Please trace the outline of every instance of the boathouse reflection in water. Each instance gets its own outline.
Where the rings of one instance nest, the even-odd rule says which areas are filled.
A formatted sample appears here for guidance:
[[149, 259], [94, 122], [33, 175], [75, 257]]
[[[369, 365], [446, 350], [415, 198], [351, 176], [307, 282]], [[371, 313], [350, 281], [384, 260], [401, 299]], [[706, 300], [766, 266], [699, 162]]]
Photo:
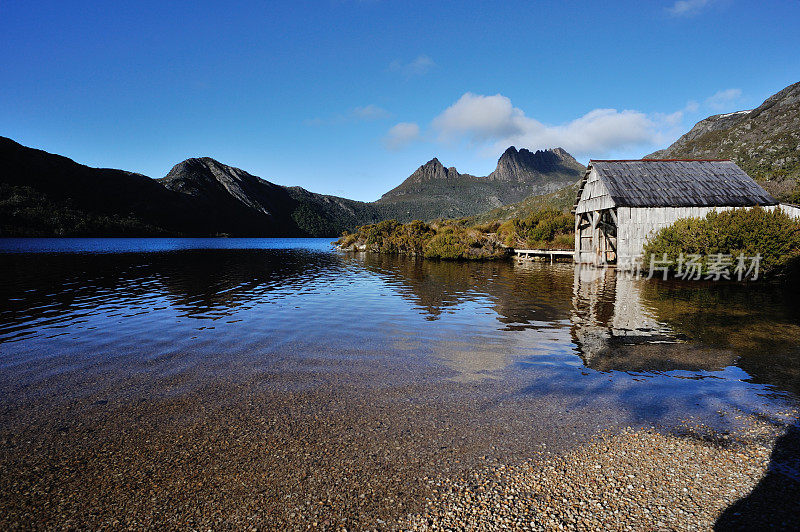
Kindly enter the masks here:
[[589, 266], [576, 266], [574, 275], [573, 306], [571, 318], [573, 339], [586, 366], [601, 371], [669, 371], [676, 370], [699, 371], [716, 371], [733, 364], [738, 356], [732, 350], [687, 343], [689, 339], [658, 320], [656, 311], [645, 304], [642, 297], [642, 289], [647, 280], [634, 278], [613, 268], [596, 268]]

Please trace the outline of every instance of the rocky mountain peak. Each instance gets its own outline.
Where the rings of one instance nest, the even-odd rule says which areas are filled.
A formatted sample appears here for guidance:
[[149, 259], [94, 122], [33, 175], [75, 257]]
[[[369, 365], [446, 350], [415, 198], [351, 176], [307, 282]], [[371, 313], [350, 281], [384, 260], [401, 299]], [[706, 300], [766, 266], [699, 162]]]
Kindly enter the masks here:
[[190, 158], [183, 161], [174, 166], [164, 179], [166, 181], [170, 181], [176, 179], [181, 179], [185, 181], [214, 181], [222, 183], [231, 181], [240, 182], [257, 180], [258, 178], [238, 168], [228, 166], [210, 157], [201, 157], [199, 158]]
[[551, 151], [560, 158], [564, 160], [571, 161], [575, 161], [574, 157], [564, 149], [561, 147], [551, 148]]
[[578, 170], [583, 167], [567, 152], [562, 148], [556, 148], [532, 152], [525, 148], [517, 150], [515, 146], [511, 146], [501, 155], [496, 169], [487, 178], [500, 181], [515, 182], [525, 182], [544, 174]]
[[796, 108], [797, 104], [800, 104], [800, 81], [785, 88], [768, 98], [758, 107], [749, 113], [748, 118], [752, 119], [767, 111], [778, 112], [792, 108]]
[[451, 179], [458, 178], [460, 175], [455, 167], [446, 168], [436, 157], [429, 161], [417, 169], [406, 181], [412, 183], [420, 183], [426, 181]]
[[421, 166], [397, 187], [384, 194], [376, 203], [392, 217], [404, 220], [419, 219], [455, 218], [473, 215], [500, 206], [518, 202], [531, 195], [550, 193], [576, 182], [586, 169], [561, 148], [532, 152], [524, 148], [518, 149], [511, 145], [501, 156], [495, 170], [489, 176], [483, 177], [458, 172], [455, 167], [446, 168], [436, 157]]
[[187, 159], [175, 165], [161, 181], [164, 186], [171, 190], [199, 198], [204, 198], [210, 201], [215, 201], [221, 197], [229, 196], [248, 207], [261, 213], [269, 215], [269, 210], [266, 205], [258, 200], [261, 186], [271, 184], [238, 168], [229, 166], [209, 157]]

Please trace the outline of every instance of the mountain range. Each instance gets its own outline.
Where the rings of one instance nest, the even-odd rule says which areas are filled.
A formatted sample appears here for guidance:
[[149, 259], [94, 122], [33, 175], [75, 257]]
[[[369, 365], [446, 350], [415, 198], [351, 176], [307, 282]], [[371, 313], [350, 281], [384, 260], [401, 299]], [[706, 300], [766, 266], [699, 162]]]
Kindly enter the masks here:
[[[375, 202], [363, 202], [311, 192], [301, 188], [278, 185], [208, 157], [188, 159], [176, 165], [164, 178], [156, 179], [124, 170], [92, 168], [63, 157], [21, 145], [8, 138], [0, 137], [0, 236], [145, 236], [168, 235], [201, 236], [336, 236], [359, 225], [391, 218], [401, 221], [464, 218], [479, 221], [525, 216], [543, 208], [567, 209], [585, 168], [561, 148], [533, 152], [511, 146], [500, 156], [495, 170], [483, 178], [445, 166], [434, 157]], [[669, 147], [650, 154], [646, 158], [731, 158], [780, 200], [800, 204], [800, 83], [795, 83], [772, 96], [755, 109], [711, 116], [701, 121]]]
[[538, 195], [554, 192], [579, 180], [585, 168], [563, 149], [557, 148], [532, 152], [524, 148], [519, 150], [512, 146], [502, 154], [494, 171], [485, 177], [459, 173], [454, 167], [446, 168], [435, 158], [420, 166], [413, 174], [397, 187], [384, 194], [376, 203], [385, 217], [406, 221], [417, 218], [424, 220], [473, 216], [498, 207], [518, 202], [532, 195]]
[[301, 236], [334, 235], [346, 227], [378, 220], [378, 214], [369, 204], [310, 192], [300, 188], [279, 186], [209, 158], [189, 159], [178, 164], [163, 179], [155, 180], [143, 175], [116, 169], [91, 168], [61, 156], [23, 146], [9, 139], [0, 137], [0, 236], [142, 236], [165, 235], [203, 236], [226, 235], [249, 236]]
[[771, 96], [755, 109], [711, 116], [701, 121], [669, 147], [650, 154], [646, 158], [728, 158], [733, 160], [768, 191], [777, 198], [800, 203], [800, 81]]
[[529, 195], [555, 190], [580, 178], [583, 167], [561, 148], [532, 152], [511, 147], [500, 158], [496, 170], [486, 178], [458, 173], [455, 168], [445, 168], [436, 158], [423, 165], [400, 185], [375, 202], [369, 203], [310, 192], [302, 188], [281, 186], [207, 157], [188, 159], [174, 166], [164, 178], [156, 179], [123, 170], [87, 167], [65, 157], [23, 146], [8, 138], [0, 137], [0, 236], [142, 236], [165, 235], [205, 236], [334, 236], [363, 224], [390, 218], [401, 220], [447, 218], [475, 215], [491, 208], [522, 200]]

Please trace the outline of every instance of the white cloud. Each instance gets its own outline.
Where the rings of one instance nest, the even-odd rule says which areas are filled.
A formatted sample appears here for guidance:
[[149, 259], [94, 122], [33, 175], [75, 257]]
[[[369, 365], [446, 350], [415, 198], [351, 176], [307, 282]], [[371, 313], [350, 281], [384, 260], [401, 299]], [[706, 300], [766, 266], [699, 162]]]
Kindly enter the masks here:
[[684, 116], [684, 110], [680, 110], [669, 114], [663, 113], [654, 113], [653, 118], [654, 116], [655, 121], [665, 124], [669, 126], [675, 126], [679, 125], [682, 121]]
[[563, 125], [547, 126], [531, 119], [532, 127], [517, 137], [517, 143], [544, 147], [561, 146], [573, 153], [588, 155], [595, 153], [606, 153], [610, 151], [627, 149], [642, 145], [656, 143], [659, 137], [656, 123], [644, 113], [631, 110], [618, 111], [614, 109], [595, 109], [584, 115]]
[[653, 113], [654, 122], [672, 127], [680, 126], [684, 118], [687, 113], [691, 114], [695, 113], [699, 110], [700, 106], [698, 102], [693, 100], [689, 100], [683, 109], [670, 113]]
[[500, 94], [489, 96], [479, 95], [468, 92], [434, 119], [432, 125], [439, 133], [439, 139], [445, 141], [451, 141], [465, 136], [477, 141], [483, 141], [494, 138], [512, 136], [524, 132], [530, 119], [526, 118], [521, 110], [512, 106], [510, 99]]
[[397, 150], [402, 148], [412, 143], [420, 138], [420, 128], [418, 124], [411, 122], [401, 122], [390, 128], [383, 140], [384, 144], [388, 149]]
[[402, 74], [406, 77], [418, 76], [426, 73], [436, 66], [435, 62], [428, 55], [422, 54], [417, 57], [409, 63], [404, 63], [398, 60], [392, 61], [389, 66], [389, 71], [398, 72]]
[[679, 0], [666, 10], [673, 16], [692, 16], [698, 13], [710, 4], [712, 0]]
[[475, 145], [485, 145], [492, 153], [511, 145], [538, 149], [561, 146], [577, 157], [602, 155], [617, 151], [640, 147], [647, 147], [663, 141], [667, 133], [682, 120], [682, 110], [669, 114], [659, 114], [649, 115], [635, 110], [595, 109], [578, 118], [560, 125], [546, 125], [533, 118], [526, 116], [522, 110], [513, 106], [510, 99], [500, 94], [489, 96], [466, 93], [432, 121], [432, 127], [437, 132], [439, 141], [448, 142], [463, 140]]
[[[562, 147], [580, 160], [591, 157], [596, 158], [651, 151], [657, 147], [668, 145], [688, 129], [684, 123], [685, 119], [703, 109], [723, 109], [736, 103], [741, 97], [741, 89], [725, 89], [700, 102], [690, 99], [683, 108], [672, 112], [644, 112], [636, 110], [621, 110], [605, 108], [594, 109], [579, 117], [560, 124], [546, 124], [526, 114], [522, 109], [515, 107], [510, 99], [502, 94], [484, 95], [467, 92], [433, 119], [430, 124], [431, 135], [424, 136], [442, 143], [467, 143], [470, 148], [492, 157], [510, 145], [532, 149]], [[401, 123], [392, 128], [383, 141], [388, 148], [396, 149], [423, 137], [418, 124]]]
[[365, 121], [371, 121], [389, 118], [392, 115], [388, 111], [374, 104], [370, 104], [362, 107], [355, 107], [350, 114], [354, 118]]
[[726, 110], [734, 103], [740, 99], [742, 93], [741, 89], [735, 88], [728, 89], [719, 91], [705, 100], [705, 104], [709, 107], [715, 110]]

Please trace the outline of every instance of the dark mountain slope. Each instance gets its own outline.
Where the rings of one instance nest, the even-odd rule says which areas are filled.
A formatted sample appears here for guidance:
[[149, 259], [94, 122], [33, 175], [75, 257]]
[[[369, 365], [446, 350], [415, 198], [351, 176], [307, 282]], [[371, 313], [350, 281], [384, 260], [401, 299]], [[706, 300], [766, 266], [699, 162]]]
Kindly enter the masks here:
[[228, 166], [210, 158], [187, 159], [178, 164], [160, 182], [168, 189], [191, 198], [192, 202], [207, 213], [215, 227], [224, 227], [227, 233], [240, 235], [295, 236], [336, 236], [346, 229], [351, 229], [357, 225], [378, 221], [379, 215], [375, 208], [366, 203], [313, 193], [299, 187], [283, 187], [262, 179], [240, 169]]
[[6, 137], [0, 137], [0, 229], [3, 235], [127, 235], [176, 234], [188, 230], [196, 221], [192, 207], [179, 196], [146, 176], [120, 170], [91, 168], [77, 163], [68, 158], [23, 146]]
[[202, 236], [336, 236], [357, 226], [390, 218], [406, 221], [415, 219], [460, 218], [519, 201], [531, 195], [552, 192], [580, 178], [583, 167], [561, 149], [532, 152], [509, 148], [499, 160], [496, 170], [486, 177], [461, 174], [454, 168], [446, 168], [436, 159], [431, 160], [377, 202], [367, 203], [314, 193], [298, 187], [283, 187], [207, 157], [188, 159], [174, 166], [166, 177], [158, 180], [122, 170], [90, 168], [64, 157], [25, 147], [9, 139], [0, 137], [0, 236], [141, 236], [164, 235]]
[[314, 193], [300, 187], [285, 187], [288, 193], [296, 203], [292, 216], [299, 227], [309, 234], [332, 234], [339, 235], [345, 230], [351, 230], [360, 225], [377, 222], [385, 219], [380, 209], [373, 203], [367, 203], [339, 197]]
[[469, 223], [486, 223], [494, 221], [504, 221], [516, 218], [527, 218], [538, 212], [549, 210], [554, 210], [566, 213], [570, 211], [573, 206], [580, 182], [576, 182], [554, 192], [540, 195], [532, 195], [519, 202], [496, 208], [469, 218]]
[[282, 187], [209, 158], [190, 159], [176, 165], [165, 178], [158, 180], [122, 170], [91, 168], [77, 163], [68, 158], [23, 146], [0, 136], [0, 236], [143, 236], [164, 235], [209, 236], [224, 234], [235, 236], [335, 236], [360, 224], [377, 221], [381, 214], [370, 204], [312, 193], [299, 188]]
[[800, 83], [796, 83], [771, 96], [754, 110], [711, 116], [699, 122], [687, 133], [666, 149], [650, 154], [645, 158], [730, 158], [773, 195], [784, 200], [800, 201], [800, 101]]
[[207, 223], [219, 233], [247, 236], [300, 236], [301, 232], [291, 221], [292, 200], [284, 188], [265, 181], [239, 169], [224, 165], [210, 158], [192, 158], [175, 165], [165, 177], [159, 181], [164, 188], [186, 198], [198, 211], [206, 213]]

